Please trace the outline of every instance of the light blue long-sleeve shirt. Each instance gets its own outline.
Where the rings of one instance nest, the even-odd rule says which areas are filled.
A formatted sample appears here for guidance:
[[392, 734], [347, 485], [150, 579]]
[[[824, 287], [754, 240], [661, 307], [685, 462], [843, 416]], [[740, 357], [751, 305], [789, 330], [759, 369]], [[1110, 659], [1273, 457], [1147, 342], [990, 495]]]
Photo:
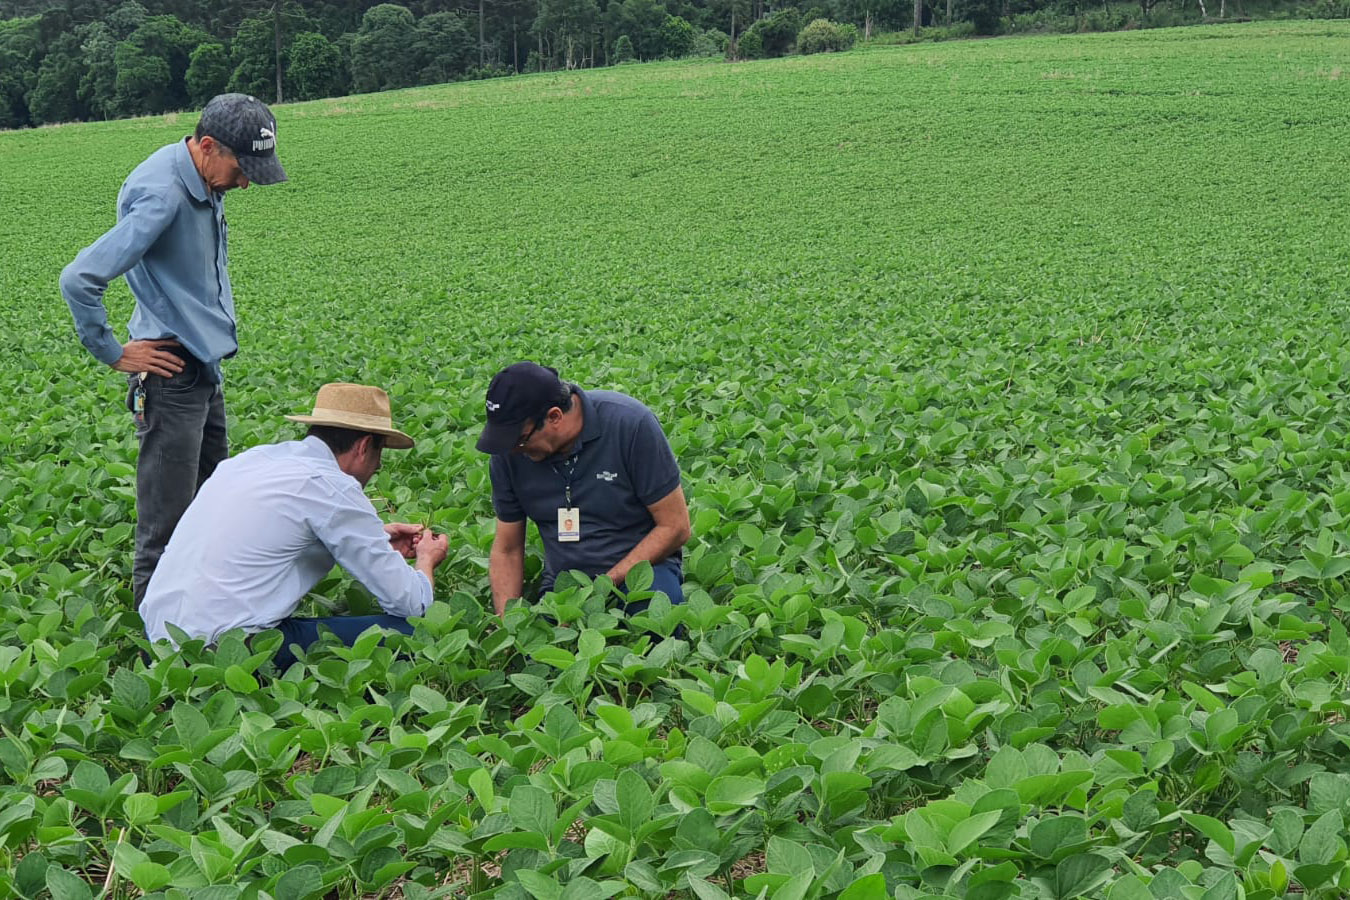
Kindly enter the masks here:
[[214, 642], [227, 630], [239, 628], [251, 633], [272, 627], [295, 612], [302, 599], [337, 562], [368, 589], [387, 613], [404, 618], [423, 615], [434, 597], [430, 581], [394, 550], [374, 508], [356, 479], [341, 470], [331, 450], [315, 436], [299, 440], [255, 447], [221, 463], [203, 485], [178, 524], [153, 575], [139, 609], [151, 641], [170, 637], [166, 626], [172, 623], [192, 636]]
[[210, 381], [221, 382], [220, 360], [232, 356], [238, 349], [233, 297], [227, 269], [227, 231], [222, 196], [208, 188], [193, 163], [185, 140], [157, 150], [128, 175], [118, 195], [117, 224], [79, 254], [61, 273], [60, 288], [74, 318], [81, 343], [100, 361], [111, 366], [122, 356], [122, 344], [110, 326], [103, 298], [109, 283], [123, 273], [137, 302], [128, 326], [131, 340], [176, 339], [196, 358], [206, 364]]

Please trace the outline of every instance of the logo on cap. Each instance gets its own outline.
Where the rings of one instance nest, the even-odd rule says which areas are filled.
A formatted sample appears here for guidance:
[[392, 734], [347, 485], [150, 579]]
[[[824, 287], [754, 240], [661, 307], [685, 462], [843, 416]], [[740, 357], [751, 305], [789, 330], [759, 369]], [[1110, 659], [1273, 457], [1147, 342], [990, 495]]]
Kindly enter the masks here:
[[276, 145], [276, 139], [274, 130], [265, 127], [259, 127], [260, 139], [254, 139], [252, 142], [252, 150], [255, 152], [274, 149]]
[[486, 400], [486, 407], [489, 412], [494, 412], [501, 408], [501, 403], [495, 403], [490, 400]]

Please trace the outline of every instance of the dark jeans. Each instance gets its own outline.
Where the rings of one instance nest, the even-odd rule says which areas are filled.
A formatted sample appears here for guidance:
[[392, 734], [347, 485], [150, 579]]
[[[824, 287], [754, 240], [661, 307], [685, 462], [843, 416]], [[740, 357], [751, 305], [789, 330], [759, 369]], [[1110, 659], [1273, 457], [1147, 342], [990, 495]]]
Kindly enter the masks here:
[[[137, 463], [137, 511], [136, 546], [133, 573], [133, 594], [137, 606], [143, 599], [148, 582], [178, 522], [201, 485], [228, 454], [225, 410], [221, 386], [210, 381], [203, 364], [185, 354], [183, 371], [170, 378], [148, 375], [143, 383], [145, 394], [145, 423], [137, 423], [136, 433], [140, 446]], [[129, 375], [128, 407], [132, 409], [132, 402], [139, 375]]]
[[[679, 605], [685, 603], [682, 588], [682, 568], [679, 560], [667, 559], [653, 566], [653, 579], [648, 591], [663, 592], [669, 599], [671, 605]], [[644, 611], [648, 608], [650, 601], [645, 599], [624, 604], [624, 611], [630, 616]], [[540, 584], [539, 593], [541, 595], [553, 589], [553, 581], [548, 581]], [[626, 585], [620, 584], [618, 589], [626, 595], [629, 591]]]
[[[649, 591], [665, 593], [672, 605], [679, 605], [684, 603], [680, 565], [672, 560], [666, 560], [653, 567], [653, 579]], [[650, 601], [646, 599], [625, 604], [625, 614], [634, 615], [644, 611], [648, 608]], [[627, 594], [627, 588], [623, 586], [622, 590]]]
[[320, 636], [319, 627], [323, 626], [330, 630], [344, 643], [351, 646], [362, 633], [371, 626], [380, 626], [411, 635], [415, 629], [406, 619], [389, 615], [372, 615], [368, 616], [339, 616], [316, 618], [287, 618], [275, 626], [284, 636], [283, 644], [274, 657], [274, 663], [283, 671], [297, 660], [289, 647], [295, 643], [304, 650], [318, 641]]

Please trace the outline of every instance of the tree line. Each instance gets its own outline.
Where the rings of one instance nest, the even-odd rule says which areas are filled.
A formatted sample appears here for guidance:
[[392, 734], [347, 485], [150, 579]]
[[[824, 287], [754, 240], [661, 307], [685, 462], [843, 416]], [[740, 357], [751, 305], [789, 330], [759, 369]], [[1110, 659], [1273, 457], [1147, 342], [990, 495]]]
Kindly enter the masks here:
[[[0, 128], [124, 117], [195, 108], [225, 89], [250, 93], [270, 102], [301, 100], [503, 75], [702, 55], [753, 58], [849, 47], [858, 33], [932, 25], [936, 16], [925, 0], [458, 0], [408, 0], [404, 4], [333, 0], [0, 0]], [[966, 24], [969, 33], [991, 33], [1009, 16], [1043, 11], [1071, 15], [1079, 28], [1087, 0], [943, 0], [942, 25]], [[1146, 17], [1159, 0], [1137, 0]], [[1350, 3], [1346, 0], [1319, 0], [1323, 5]], [[1093, 0], [1109, 12], [1111, 0]]]

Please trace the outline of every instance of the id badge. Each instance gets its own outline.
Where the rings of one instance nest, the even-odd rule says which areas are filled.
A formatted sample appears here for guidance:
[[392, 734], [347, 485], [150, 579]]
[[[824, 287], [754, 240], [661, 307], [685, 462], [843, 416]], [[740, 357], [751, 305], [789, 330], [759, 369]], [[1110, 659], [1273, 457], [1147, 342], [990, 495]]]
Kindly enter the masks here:
[[558, 508], [558, 542], [576, 542], [580, 540], [580, 519], [579, 508]]
[[138, 376], [132, 388], [131, 401], [131, 409], [137, 429], [146, 427], [146, 393], [144, 385], [148, 373], [142, 372]]

